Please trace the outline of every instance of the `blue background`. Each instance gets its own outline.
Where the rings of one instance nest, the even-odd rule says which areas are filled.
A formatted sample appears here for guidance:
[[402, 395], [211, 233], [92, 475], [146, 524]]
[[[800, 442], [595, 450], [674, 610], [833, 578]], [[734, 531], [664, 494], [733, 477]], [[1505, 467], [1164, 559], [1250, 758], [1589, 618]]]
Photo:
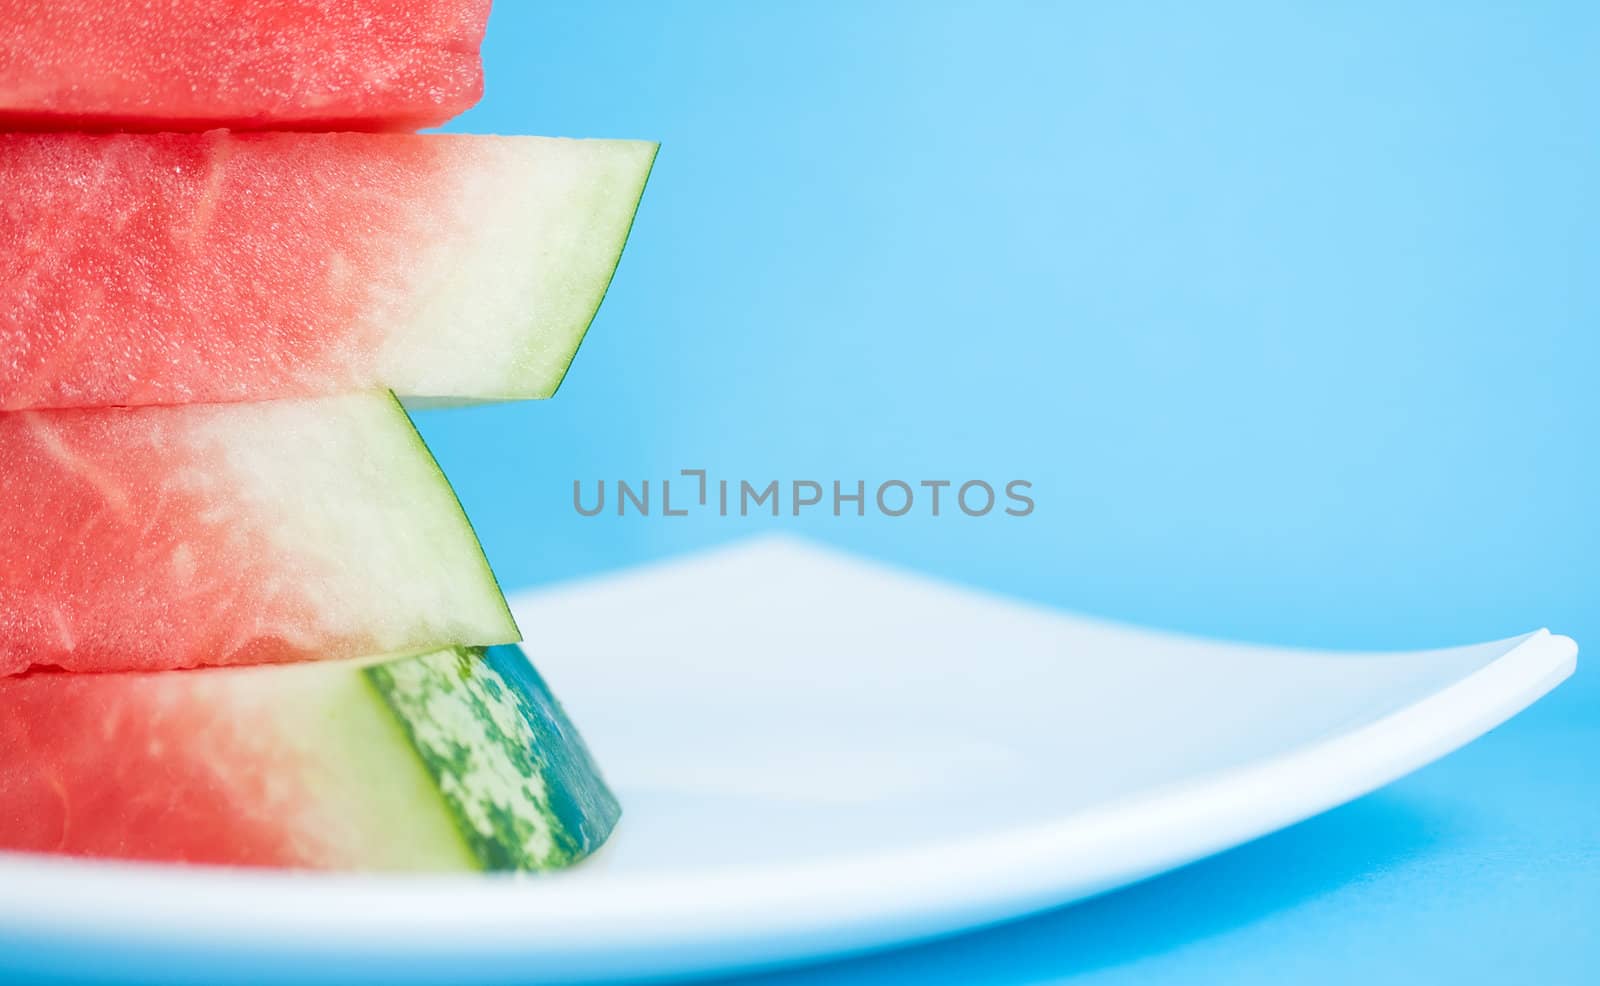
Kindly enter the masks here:
[[[452, 130], [659, 138], [664, 146], [615, 285], [556, 401], [423, 415], [421, 423], [511, 588], [554, 581], [781, 527], [972, 584], [1124, 620], [1230, 638], [1353, 648], [1432, 646], [1506, 636], [1539, 626], [1600, 642], [1596, 367], [1600, 350], [1600, 6], [1547, 4], [554, 3], [501, 0], [489, 27], [486, 99]], [[1261, 983], [1591, 981], [1600, 965], [1600, 678], [1585, 669], [1549, 699], [1480, 743], [1384, 791], [1286, 832], [1118, 894], [976, 935], [774, 978], [784, 983]], [[767, 519], [576, 516], [572, 480], [659, 478], [690, 466], [735, 478], [1032, 480], [1038, 506], [1033, 516]]]

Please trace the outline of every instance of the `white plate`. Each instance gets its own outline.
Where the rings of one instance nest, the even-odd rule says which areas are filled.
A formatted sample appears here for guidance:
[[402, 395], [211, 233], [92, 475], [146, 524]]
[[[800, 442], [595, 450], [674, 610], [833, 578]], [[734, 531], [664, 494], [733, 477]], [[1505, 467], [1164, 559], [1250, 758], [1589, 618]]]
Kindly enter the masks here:
[[537, 661], [585, 734], [625, 805], [624, 820], [602, 854], [569, 874], [534, 879], [333, 877], [106, 864], [0, 855], [0, 971], [66, 970], [81, 976], [203, 981], [306, 975], [398, 980], [576, 980], [714, 972], [901, 943], [1031, 912], [1128, 883], [1261, 835], [1361, 795], [1460, 746], [1527, 706], [1573, 671], [1576, 645], [1544, 631], [1505, 641], [1432, 652], [1345, 655], [1215, 643], [1094, 622], [946, 585], [791, 540], [769, 539], [518, 597], [514, 605]]

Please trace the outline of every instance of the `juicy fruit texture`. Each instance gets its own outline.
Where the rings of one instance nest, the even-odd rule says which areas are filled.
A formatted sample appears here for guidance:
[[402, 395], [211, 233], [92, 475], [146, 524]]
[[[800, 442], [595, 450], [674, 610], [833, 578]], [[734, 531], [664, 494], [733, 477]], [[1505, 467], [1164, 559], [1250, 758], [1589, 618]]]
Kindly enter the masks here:
[[414, 657], [325, 662], [295, 666], [95, 675], [41, 673], [0, 680], [0, 847], [4, 849], [149, 860], [320, 869], [405, 870], [539, 870], [569, 865], [594, 851], [608, 836], [620, 811], [573, 726], [517, 647], [450, 649]]
[[657, 148], [648, 142], [453, 135], [226, 133], [198, 134], [0, 134], [0, 337], [0, 410], [239, 401], [380, 389], [448, 402], [549, 397], [559, 384], [610, 282]]
[[125, 671], [307, 660], [515, 641], [520, 637], [469, 524], [443, 475], [392, 394], [362, 394], [314, 399], [226, 405], [0, 413], [0, 675], [40, 667], [79, 671]]
[[407, 130], [440, 124], [477, 103], [483, 88], [480, 52], [491, 0], [188, 0], [154, 3], [149, 0], [7, 0], [0, 15], [0, 122], [5, 128], [187, 130], [227, 127], [242, 129]]

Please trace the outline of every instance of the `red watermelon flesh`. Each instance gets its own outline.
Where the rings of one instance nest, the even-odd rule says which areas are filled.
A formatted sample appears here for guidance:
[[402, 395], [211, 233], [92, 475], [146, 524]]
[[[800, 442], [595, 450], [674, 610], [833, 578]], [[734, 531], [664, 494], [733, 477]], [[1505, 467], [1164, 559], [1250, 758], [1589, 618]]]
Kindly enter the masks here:
[[586, 856], [608, 836], [619, 810], [570, 721], [517, 647], [452, 649], [421, 655], [271, 667], [89, 675], [46, 672], [0, 679], [0, 849], [146, 860], [323, 869], [530, 870], [565, 866]]
[[391, 388], [406, 397], [461, 401], [548, 397], [559, 384], [610, 282], [654, 157], [655, 145], [647, 142], [452, 135], [204, 133], [202, 134], [0, 134], [0, 361], [0, 409], [223, 402]]
[[440, 124], [477, 103], [483, 89], [480, 48], [490, 8], [489, 0], [9, 0], [0, 12], [0, 127], [63, 129], [200, 130], [212, 128], [299, 130], [410, 130]]
[[75, 671], [114, 671], [293, 661], [517, 640], [519, 635], [471, 528], [443, 475], [393, 396], [364, 394], [310, 400], [174, 407], [20, 412], [0, 415], [0, 676], [43, 666]]

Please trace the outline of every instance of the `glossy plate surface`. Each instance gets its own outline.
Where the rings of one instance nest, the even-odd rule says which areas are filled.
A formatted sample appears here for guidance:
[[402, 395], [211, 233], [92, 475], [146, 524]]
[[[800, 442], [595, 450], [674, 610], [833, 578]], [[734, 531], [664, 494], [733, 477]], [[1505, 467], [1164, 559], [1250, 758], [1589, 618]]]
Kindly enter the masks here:
[[792, 539], [764, 539], [520, 596], [513, 604], [535, 660], [587, 738], [626, 810], [612, 843], [579, 870], [542, 879], [318, 876], [95, 863], [0, 854], [0, 975], [47, 971], [110, 981], [247, 981], [306, 975], [374, 981], [580, 981], [709, 973], [892, 945], [1028, 913], [1119, 886], [1259, 836], [1368, 792], [1470, 741], [1530, 704], [1574, 670], [1576, 644], [1548, 633], [1428, 653], [1336, 654], [1210, 642], [1096, 622], [944, 584]]

